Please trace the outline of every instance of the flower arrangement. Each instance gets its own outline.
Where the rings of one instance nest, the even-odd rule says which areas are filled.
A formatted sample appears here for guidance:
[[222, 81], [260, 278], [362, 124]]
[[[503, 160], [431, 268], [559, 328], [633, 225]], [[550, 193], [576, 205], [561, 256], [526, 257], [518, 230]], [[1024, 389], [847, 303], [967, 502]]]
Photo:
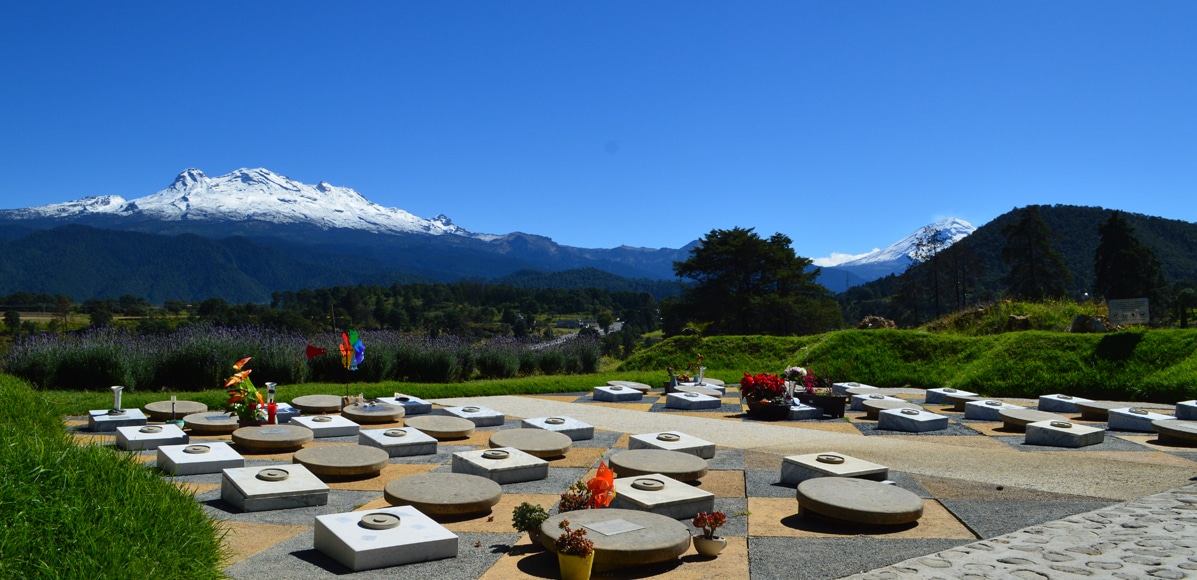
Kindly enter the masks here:
[[230, 395], [226, 405], [227, 410], [235, 414], [239, 421], [256, 421], [261, 419], [260, 412], [264, 403], [262, 395], [258, 392], [249, 376], [253, 369], [241, 370], [253, 357], [247, 357], [232, 365], [236, 372], [226, 381], [225, 386]]
[[785, 392], [785, 383], [779, 376], [767, 373], [753, 375], [746, 372], [740, 383], [741, 397], [747, 400], [784, 402]]
[[560, 497], [558, 512], [574, 511], [586, 509], [597, 509], [609, 506], [615, 496], [614, 479], [614, 472], [601, 461], [596, 476], [585, 482], [578, 480], [564, 493]]
[[709, 514], [705, 512], [701, 512], [692, 519], [692, 526], [703, 529], [703, 537], [707, 539], [716, 539], [715, 531], [726, 523], [726, 516], [721, 512], [715, 511]]
[[832, 385], [829, 379], [817, 375], [813, 372], [807, 372], [801, 380], [803, 388], [807, 394], [816, 395], [827, 395], [832, 393]]
[[558, 526], [563, 532], [555, 541], [555, 546], [559, 554], [571, 555], [585, 558], [593, 552], [594, 546], [593, 542], [584, 536], [588, 532], [583, 528], [571, 529], [569, 520], [562, 520]]
[[789, 381], [800, 382], [807, 375], [807, 371], [803, 367], [795, 366], [791, 366], [783, 371], [782, 376], [785, 380]]

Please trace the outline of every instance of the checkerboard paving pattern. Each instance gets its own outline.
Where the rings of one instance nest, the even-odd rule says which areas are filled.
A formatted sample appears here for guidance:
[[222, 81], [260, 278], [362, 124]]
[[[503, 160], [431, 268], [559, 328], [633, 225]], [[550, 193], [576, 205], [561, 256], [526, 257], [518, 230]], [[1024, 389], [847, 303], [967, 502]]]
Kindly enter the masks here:
[[[890, 480], [924, 499], [924, 516], [917, 523], [903, 526], [858, 526], [799, 516], [794, 486], [780, 483], [780, 454], [720, 447], [709, 463], [710, 473], [695, 485], [716, 495], [715, 508], [728, 515], [728, 524], [718, 532], [729, 539], [727, 549], [715, 560], [699, 557], [692, 548], [676, 561], [595, 577], [684, 578], [792, 576], [799, 564], [810, 578], [839, 577], [1109, 505], [1114, 502], [1097, 497], [1056, 494], [1033, 489], [1001, 488], [958, 480], [890, 471]], [[235, 578], [285, 577], [314, 578], [340, 576], [349, 570], [312, 548], [312, 528], [315, 515], [387, 507], [381, 491], [390, 480], [432, 471], [449, 472], [452, 453], [487, 448], [489, 437], [499, 430], [520, 427], [520, 418], [508, 417], [502, 426], [480, 428], [468, 438], [440, 443], [435, 455], [393, 458], [378, 476], [327, 482], [332, 490], [327, 506], [242, 514], [220, 500], [220, 474], [166, 478], [190, 494], [229, 532], [224, 540], [230, 551], [228, 574]], [[458, 558], [358, 573], [354, 577], [384, 577], [400, 573], [409, 578], [557, 578], [556, 556], [532, 546], [511, 528], [511, 511], [525, 500], [551, 509], [572, 482], [593, 476], [599, 461], [627, 447], [629, 433], [596, 430], [594, 440], [577, 441], [565, 456], [551, 460], [548, 479], [504, 485], [504, 496], [488, 515], [441, 522], [460, 537]], [[934, 441], [963, 449], [1005, 448], [1027, 453], [1083, 453], [1090, 457], [1113, 456], [1124, 462], [1197, 468], [1197, 449], [1162, 445], [1150, 434], [1109, 432], [1103, 444], [1074, 450], [1023, 445], [1022, 434], [1006, 431], [999, 423], [967, 420], [948, 406], [924, 405], [926, 409], [951, 417], [949, 429], [917, 434], [879, 430], [862, 412], [848, 412], [844, 419], [773, 423], [800, 429], [832, 432], [852, 436]], [[652, 413], [674, 413], [713, 420], [710, 429], [718, 429], [718, 421], [748, 421], [733, 387], [719, 408], [699, 411], [668, 410], [660, 393], [647, 394], [641, 401], [622, 403], [595, 402], [588, 392], [531, 397], [579, 406], [575, 417], [585, 420], [586, 408], [594, 405]], [[114, 445], [114, 434], [88, 434], [85, 417], [66, 418], [67, 427], [81, 444]], [[247, 467], [291, 463], [291, 454], [244, 454]], [[309, 445], [356, 445], [357, 437], [319, 439]], [[192, 437], [192, 442], [230, 441], [230, 436]], [[137, 455], [152, 469], [156, 451], [143, 451]], [[369, 428], [402, 427], [402, 421]], [[902, 395], [921, 405], [921, 395]]]

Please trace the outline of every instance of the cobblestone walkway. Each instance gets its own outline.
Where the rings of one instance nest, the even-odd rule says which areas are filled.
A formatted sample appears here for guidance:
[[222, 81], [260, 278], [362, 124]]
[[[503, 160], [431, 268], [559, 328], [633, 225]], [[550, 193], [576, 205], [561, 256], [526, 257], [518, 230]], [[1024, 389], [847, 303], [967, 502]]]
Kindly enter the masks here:
[[1012, 533], [909, 560], [850, 577], [859, 580], [922, 579], [980, 579], [1017, 578], [1030, 580], [1086, 577], [1129, 579], [1157, 578], [1179, 579], [1197, 576], [1197, 484], [1032, 527]]

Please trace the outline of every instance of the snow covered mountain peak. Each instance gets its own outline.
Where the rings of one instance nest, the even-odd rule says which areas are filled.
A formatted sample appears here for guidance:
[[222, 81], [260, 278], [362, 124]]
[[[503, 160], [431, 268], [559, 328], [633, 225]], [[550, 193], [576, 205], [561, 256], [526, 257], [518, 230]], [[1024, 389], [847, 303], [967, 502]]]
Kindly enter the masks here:
[[816, 265], [826, 267], [841, 267], [849, 269], [856, 267], [879, 265], [893, 265], [893, 272], [901, 272], [910, 264], [914, 262], [914, 255], [916, 241], [927, 232], [939, 232], [945, 248], [966, 237], [977, 229], [969, 222], [956, 218], [946, 218], [918, 229], [902, 239], [884, 248], [875, 249], [868, 253], [856, 255], [842, 254], [834, 254], [827, 258], [820, 258], [813, 260]]
[[168, 221], [198, 220], [203, 221], [258, 221], [279, 224], [308, 224], [324, 229], [342, 228], [381, 233], [418, 233], [434, 235], [455, 235], [490, 240], [497, 236], [473, 233], [456, 225], [442, 214], [431, 220], [423, 219], [401, 209], [382, 206], [372, 202], [351, 188], [335, 186], [325, 181], [312, 185], [301, 183], [263, 168], [242, 168], [225, 175], [210, 178], [198, 169], [191, 168], [181, 171], [170, 186], [156, 193], [129, 201], [119, 196], [90, 197], [70, 202], [11, 211], [12, 217], [33, 218], [66, 218], [102, 215]]

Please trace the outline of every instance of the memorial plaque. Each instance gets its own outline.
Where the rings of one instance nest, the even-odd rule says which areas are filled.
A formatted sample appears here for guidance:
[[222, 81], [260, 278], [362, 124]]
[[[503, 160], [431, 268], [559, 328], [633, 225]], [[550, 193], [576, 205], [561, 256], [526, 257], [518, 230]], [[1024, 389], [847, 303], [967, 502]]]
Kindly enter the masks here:
[[1109, 313], [1109, 321], [1114, 324], [1147, 324], [1150, 322], [1149, 309], [1149, 298], [1137, 298], [1135, 299], [1107, 300], [1107, 304]]

